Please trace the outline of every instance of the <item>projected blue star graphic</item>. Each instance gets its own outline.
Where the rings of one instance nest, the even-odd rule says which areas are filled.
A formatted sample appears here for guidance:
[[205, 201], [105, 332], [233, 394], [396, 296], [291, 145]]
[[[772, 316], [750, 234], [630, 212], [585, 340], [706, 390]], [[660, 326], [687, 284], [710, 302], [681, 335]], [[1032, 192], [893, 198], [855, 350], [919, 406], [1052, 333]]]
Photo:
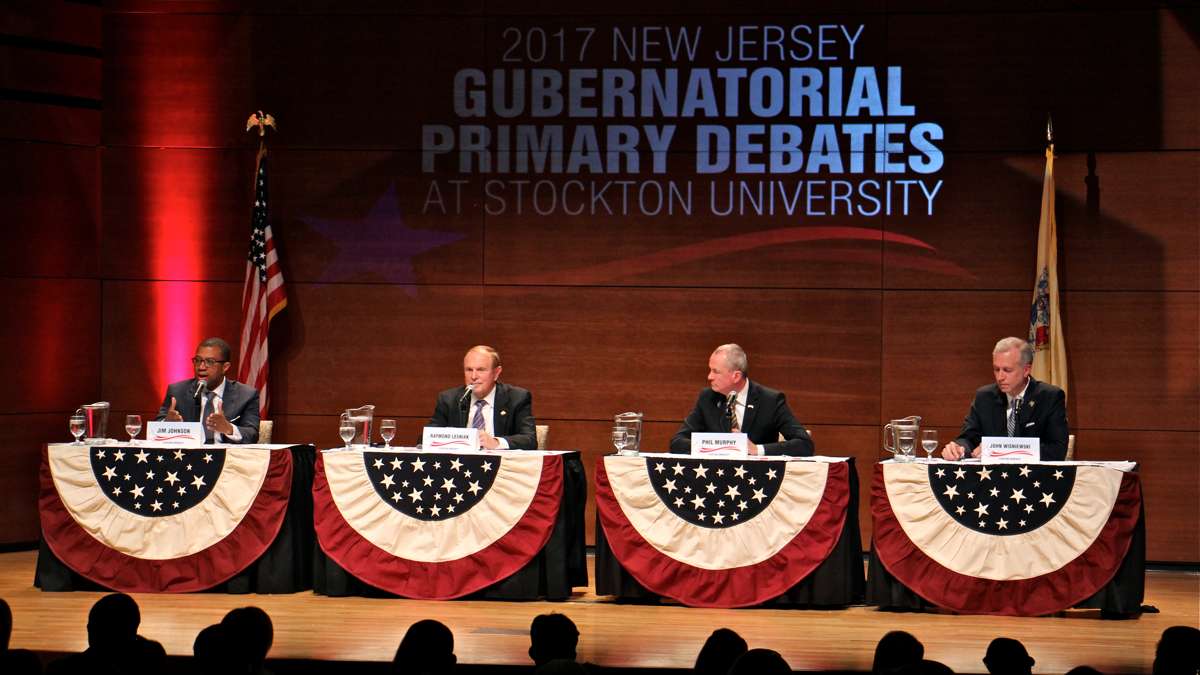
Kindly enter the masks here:
[[320, 282], [351, 281], [371, 281], [404, 284], [416, 283], [412, 262], [416, 256], [463, 239], [466, 235], [462, 233], [407, 228], [397, 199], [396, 188], [392, 184], [362, 219], [336, 219], [307, 217], [304, 221], [334, 243], [335, 253], [321, 274]]

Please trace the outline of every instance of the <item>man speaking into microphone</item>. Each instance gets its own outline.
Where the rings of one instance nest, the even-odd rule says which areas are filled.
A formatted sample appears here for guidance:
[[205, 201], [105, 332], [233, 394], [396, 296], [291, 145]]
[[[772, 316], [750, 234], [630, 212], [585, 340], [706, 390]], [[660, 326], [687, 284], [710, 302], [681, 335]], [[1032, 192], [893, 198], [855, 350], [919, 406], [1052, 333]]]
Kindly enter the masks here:
[[444, 390], [438, 396], [433, 415], [427, 427], [476, 427], [479, 431], [480, 447], [487, 449], [511, 449], [532, 450], [537, 449], [535, 421], [532, 411], [532, 395], [528, 390], [497, 381], [502, 371], [500, 355], [494, 348], [480, 344], [468, 350], [463, 360], [464, 386]]
[[225, 374], [230, 368], [230, 345], [222, 339], [213, 337], [200, 342], [192, 359], [195, 377], [169, 384], [156, 420], [164, 421], [204, 422], [207, 443], [251, 444], [257, 442], [259, 431], [259, 392], [254, 388], [226, 378]]
[[708, 388], [701, 392], [695, 406], [671, 441], [670, 450], [675, 453], [690, 453], [692, 433], [746, 433], [748, 438], [747, 451], [752, 455], [811, 456], [814, 452], [814, 445], [809, 433], [797, 420], [790, 409], [783, 393], [763, 386], [748, 379], [748, 356], [739, 345], [730, 343], [717, 347], [709, 358]]

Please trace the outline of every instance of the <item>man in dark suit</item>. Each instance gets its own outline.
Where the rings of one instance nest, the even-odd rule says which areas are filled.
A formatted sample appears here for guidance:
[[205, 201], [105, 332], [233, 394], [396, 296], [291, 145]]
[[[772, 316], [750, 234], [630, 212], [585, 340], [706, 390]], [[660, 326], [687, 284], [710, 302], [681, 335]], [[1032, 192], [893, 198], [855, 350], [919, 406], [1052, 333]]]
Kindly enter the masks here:
[[[701, 392], [695, 406], [671, 441], [669, 450], [676, 453], [690, 453], [692, 433], [705, 432], [725, 433], [740, 432], [748, 434], [748, 454], [807, 456], [814, 453], [813, 441], [804, 427], [798, 422], [787, 404], [785, 394], [747, 379], [748, 359], [745, 351], [735, 343], [719, 346], [710, 356], [708, 380], [710, 387]], [[778, 439], [781, 434], [784, 439], [781, 443]]]
[[192, 360], [195, 376], [191, 379], [169, 384], [156, 420], [168, 421], [205, 422], [206, 442], [254, 444], [258, 438], [260, 417], [258, 390], [226, 378], [225, 374], [229, 370], [231, 348], [223, 339], [213, 337], [200, 343]]
[[463, 358], [464, 386], [444, 390], [439, 394], [433, 415], [428, 426], [439, 427], [478, 427], [481, 447], [487, 449], [537, 449], [536, 429], [532, 409], [532, 395], [528, 390], [498, 382], [502, 369], [500, 356], [496, 350], [483, 344], [471, 348]]
[[1043, 461], [1065, 460], [1068, 440], [1068, 425], [1064, 393], [1061, 388], [1035, 380], [1030, 375], [1034, 355], [1033, 346], [1021, 338], [1009, 337], [999, 341], [993, 351], [993, 370], [995, 383], [979, 388], [957, 439], [945, 445], [941, 454], [947, 460], [959, 460], [966, 456], [979, 457], [981, 453], [980, 443], [983, 436], [1040, 437], [1040, 454]]

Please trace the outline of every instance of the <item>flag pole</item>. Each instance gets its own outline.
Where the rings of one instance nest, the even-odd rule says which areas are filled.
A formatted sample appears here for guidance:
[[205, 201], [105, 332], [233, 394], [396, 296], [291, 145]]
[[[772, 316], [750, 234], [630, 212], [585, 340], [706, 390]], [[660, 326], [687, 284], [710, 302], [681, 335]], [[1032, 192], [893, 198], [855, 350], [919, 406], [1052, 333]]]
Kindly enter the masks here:
[[250, 115], [246, 123], [246, 132], [258, 129], [259, 143], [253, 184], [254, 194], [250, 238], [242, 302], [242, 318], [237, 379], [258, 391], [260, 417], [265, 419], [269, 405], [269, 389], [268, 335], [271, 321], [287, 304], [280, 261], [269, 220], [266, 134], [267, 128], [276, 129], [275, 120], [272, 115], [257, 111]]
[[1029, 340], [1035, 351], [1032, 374], [1037, 379], [1068, 391], [1067, 362], [1060, 308], [1060, 298], [1057, 269], [1057, 230], [1055, 201], [1053, 120], [1048, 113], [1046, 129], [1045, 167], [1037, 249], [1037, 263], [1030, 311]]

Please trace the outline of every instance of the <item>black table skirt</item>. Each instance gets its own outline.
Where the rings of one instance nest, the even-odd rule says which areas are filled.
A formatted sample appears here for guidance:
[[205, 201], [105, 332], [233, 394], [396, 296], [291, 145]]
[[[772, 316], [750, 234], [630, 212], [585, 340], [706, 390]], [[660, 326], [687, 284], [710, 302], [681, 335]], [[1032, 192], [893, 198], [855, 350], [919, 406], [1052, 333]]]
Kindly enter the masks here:
[[[852, 457], [848, 462], [849, 496], [845, 523], [841, 536], [828, 557], [814, 571], [783, 594], [759, 606], [761, 607], [841, 607], [863, 603], [865, 584], [862, 559], [862, 546], [858, 514], [859, 484], [854, 462]], [[596, 528], [595, 569], [597, 594], [614, 596], [621, 601], [657, 602], [662, 598], [643, 586], [627, 572], [613, 554], [607, 542], [602, 526], [597, 517]]]
[[[545, 546], [531, 561], [511, 576], [464, 598], [467, 599], [516, 600], [564, 600], [570, 597], [573, 587], [588, 586], [584, 517], [587, 495], [587, 480], [579, 451], [563, 454], [563, 497], [552, 534]], [[327, 556], [315, 541], [312, 550], [314, 576], [313, 588], [316, 593], [333, 596], [400, 597], [370, 585], [356, 578]]]
[[[291, 492], [280, 532], [265, 553], [245, 570], [225, 582], [207, 590], [234, 594], [255, 593], [267, 594], [296, 592], [311, 589], [313, 570], [311, 554], [315, 540], [313, 525], [312, 483], [314, 474], [315, 447], [310, 444], [290, 447], [293, 463]], [[106, 588], [76, 573], [60, 561], [50, 550], [43, 539], [40, 543], [35, 575], [34, 585], [45, 591], [98, 591]]]
[[[1084, 609], [1099, 609], [1108, 614], [1126, 616], [1139, 613], [1144, 597], [1145, 575], [1145, 513], [1143, 504], [1132, 537], [1129, 550], [1113, 579], [1097, 593], [1074, 607]], [[878, 558], [872, 545], [868, 565], [867, 604], [890, 610], [936, 610], [937, 606], [922, 598], [892, 576]]]

